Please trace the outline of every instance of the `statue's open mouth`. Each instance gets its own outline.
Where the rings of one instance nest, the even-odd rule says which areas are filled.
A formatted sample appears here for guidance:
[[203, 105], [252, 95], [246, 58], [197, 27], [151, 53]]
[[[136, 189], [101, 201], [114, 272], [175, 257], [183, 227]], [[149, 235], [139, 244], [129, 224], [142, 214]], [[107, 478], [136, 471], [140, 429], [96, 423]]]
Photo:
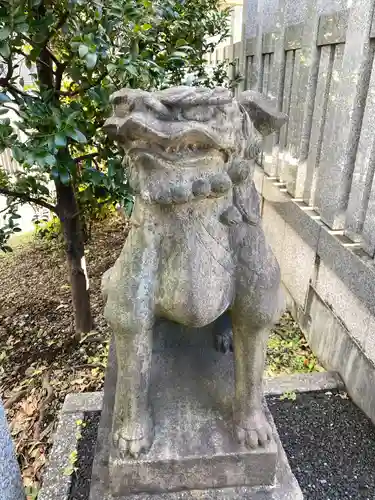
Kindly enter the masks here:
[[131, 157], [146, 157], [167, 162], [183, 161], [183, 163], [189, 163], [200, 161], [204, 158], [212, 158], [226, 162], [228, 157], [228, 152], [224, 150], [219, 136], [204, 123], [180, 122], [171, 122], [155, 119], [155, 117], [133, 114], [121, 122], [117, 122], [117, 133], [120, 137], [124, 148]]
[[227, 156], [225, 152], [216, 149], [204, 144], [193, 144], [181, 142], [171, 146], [165, 147], [155, 142], [147, 142], [140, 140], [135, 140], [128, 143], [127, 152], [132, 157], [148, 157], [159, 158], [167, 162], [171, 162], [182, 161], [187, 163], [191, 162], [200, 161], [204, 158], [210, 158], [214, 157], [220, 160], [226, 161]]

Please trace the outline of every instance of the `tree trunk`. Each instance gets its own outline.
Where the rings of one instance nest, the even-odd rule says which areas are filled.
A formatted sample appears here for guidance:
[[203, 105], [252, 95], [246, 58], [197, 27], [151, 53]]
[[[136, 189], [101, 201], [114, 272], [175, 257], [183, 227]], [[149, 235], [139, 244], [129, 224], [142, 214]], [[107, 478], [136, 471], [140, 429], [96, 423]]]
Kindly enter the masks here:
[[89, 288], [89, 283], [86, 268], [83, 237], [77, 203], [72, 185], [65, 185], [56, 181], [57, 207], [57, 211], [62, 224], [68, 265], [69, 269], [72, 294], [72, 299], [75, 318], [75, 325], [77, 334], [89, 332], [92, 328], [92, 321], [90, 305]]
[[[65, 185], [56, 180], [57, 212], [62, 224], [69, 270], [76, 330], [77, 334], [89, 332], [92, 328], [92, 323], [89, 293], [89, 284], [86, 269], [83, 236], [80, 221], [79, 212], [72, 184]], [[64, 67], [58, 64], [54, 73], [50, 51], [47, 47], [48, 37], [40, 52], [37, 63], [37, 73], [41, 90], [51, 91], [52, 95], [47, 93], [45, 98], [52, 101], [59, 108], [59, 101], [57, 93], [60, 89]], [[35, 19], [42, 19], [46, 14], [46, 8], [43, 0], [38, 2], [35, 11]], [[64, 151], [60, 150], [58, 154], [64, 159]], [[69, 151], [67, 147], [65, 153], [69, 156]]]

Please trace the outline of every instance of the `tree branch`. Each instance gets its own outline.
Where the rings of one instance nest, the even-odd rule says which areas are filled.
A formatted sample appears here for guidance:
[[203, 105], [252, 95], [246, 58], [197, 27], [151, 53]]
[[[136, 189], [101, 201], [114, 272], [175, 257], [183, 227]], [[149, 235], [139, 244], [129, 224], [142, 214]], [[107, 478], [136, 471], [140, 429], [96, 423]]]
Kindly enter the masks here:
[[72, 159], [76, 162], [74, 163], [80, 163], [78, 162], [83, 161], [87, 159], [94, 159], [100, 153], [96, 152], [98, 153], [86, 154], [79, 157], [74, 158]]
[[[38, 48], [42, 50], [44, 49], [48, 53], [51, 58], [55, 63], [58, 66], [62, 64], [52, 52], [47, 45], [39, 44], [35, 42], [30, 38], [27, 36], [26, 36], [23, 34], [22, 36], [24, 40], [34, 47]], [[44, 43], [47, 44], [48, 40]]]
[[16, 202], [12, 201], [14, 202], [11, 203], [1, 210], [0, 209], [0, 214], [6, 212], [10, 210], [16, 206]]
[[21, 118], [23, 118], [17, 109], [13, 108], [14, 107], [9, 107], [4, 104], [3, 103], [2, 107], [14, 112]]
[[38, 98], [36, 97], [26, 93], [19, 89], [15, 86], [9, 83], [6, 78], [0, 78], [0, 87], [2, 87], [7, 88], [16, 101], [19, 96], [21, 96], [25, 98], [36, 99]]
[[49, 55], [51, 58], [55, 63], [58, 67], [63, 64], [57, 58], [52, 52], [50, 48], [49, 50], [49, 47], [45, 46], [45, 50], [49, 53]]
[[9, 84], [9, 81], [13, 74], [13, 63], [11, 57], [12, 56], [10, 56], [7, 62], [7, 73], [5, 77], [5, 79]]
[[17, 198], [20, 200], [30, 203], [33, 203], [43, 207], [55, 213], [56, 213], [56, 207], [52, 205], [46, 201], [42, 199], [36, 198], [30, 196], [26, 193], [19, 192], [10, 190], [6, 188], [0, 187], [0, 194], [1, 194], [12, 197]]
[[67, 64], [60, 64], [57, 68], [55, 75], [55, 87], [56, 93], [59, 93], [60, 91], [62, 82], [63, 74], [66, 68]]
[[50, 65], [41, 59], [39, 58], [37, 58], [36, 61], [37, 63], [41, 63], [42, 64], [52, 71], [52, 73], [56, 73], [53, 70], [53, 66]]
[[28, 56], [27, 54], [20, 49], [14, 48], [13, 51], [14, 52], [21, 55], [25, 58], [29, 57]]
[[45, 45], [56, 35], [58, 31], [62, 28], [69, 16], [69, 12], [67, 11], [65, 11], [60, 18], [55, 28], [52, 30], [51, 31], [48, 36], [44, 43]]

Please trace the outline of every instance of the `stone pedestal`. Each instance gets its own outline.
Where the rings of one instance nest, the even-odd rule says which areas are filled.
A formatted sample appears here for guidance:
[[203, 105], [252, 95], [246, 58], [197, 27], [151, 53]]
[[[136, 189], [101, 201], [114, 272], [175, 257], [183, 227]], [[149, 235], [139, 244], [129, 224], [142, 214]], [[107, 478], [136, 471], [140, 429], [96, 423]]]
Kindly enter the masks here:
[[232, 435], [232, 428], [233, 365], [232, 356], [219, 353], [213, 349], [210, 327], [200, 330], [186, 330], [178, 325], [164, 322], [156, 330], [152, 369], [151, 403], [153, 407], [155, 427], [155, 440], [149, 453], [137, 460], [120, 458], [112, 447], [110, 434], [116, 381], [116, 361], [112, 344], [105, 386], [103, 407], [92, 477], [90, 500], [138, 500], [229, 499], [302, 499], [302, 494], [286, 460], [271, 416], [267, 409], [267, 414], [274, 431], [274, 440], [265, 448], [250, 451], [236, 443]]

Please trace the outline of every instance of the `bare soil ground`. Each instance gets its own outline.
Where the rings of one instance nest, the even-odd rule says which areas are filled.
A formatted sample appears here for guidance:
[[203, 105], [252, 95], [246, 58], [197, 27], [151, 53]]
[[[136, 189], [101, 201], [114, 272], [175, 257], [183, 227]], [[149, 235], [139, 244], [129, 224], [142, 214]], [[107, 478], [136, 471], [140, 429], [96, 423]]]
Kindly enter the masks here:
[[[128, 228], [120, 217], [115, 216], [95, 226], [91, 243], [87, 244], [86, 255], [90, 285], [92, 311], [96, 329], [81, 339], [75, 336], [70, 291], [64, 253], [61, 244], [32, 240], [20, 245], [15, 252], [0, 258], [0, 395], [6, 407], [8, 419], [29, 500], [35, 499], [40, 485], [43, 468], [46, 461], [59, 411], [66, 395], [71, 392], [97, 391], [102, 388], [108, 350], [109, 330], [103, 316], [103, 302], [100, 291], [101, 276], [115, 261], [122, 247]], [[286, 314], [275, 328], [270, 338], [268, 350], [267, 374], [273, 376], [283, 373], [320, 370], [315, 357], [309, 348], [299, 328], [290, 315]]]

